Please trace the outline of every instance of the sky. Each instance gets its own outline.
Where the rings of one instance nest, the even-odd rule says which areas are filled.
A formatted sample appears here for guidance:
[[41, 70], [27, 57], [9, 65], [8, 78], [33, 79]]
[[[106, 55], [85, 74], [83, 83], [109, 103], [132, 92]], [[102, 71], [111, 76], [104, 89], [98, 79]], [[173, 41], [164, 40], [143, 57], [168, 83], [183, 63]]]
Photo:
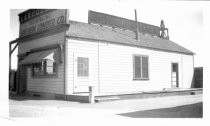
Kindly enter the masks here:
[[[153, 1], [151, 4], [151, 1], [147, 2], [143, 1], [113, 0], [103, 1], [83, 2], [83, 4], [88, 6], [82, 6], [81, 8], [80, 0], [77, 2], [74, 1], [74, 3], [69, 5], [69, 7], [61, 7], [69, 9], [70, 14], [68, 19], [83, 22], [88, 22], [88, 10], [91, 10], [109, 14], [126, 18], [134, 20], [135, 19], [134, 10], [135, 8], [137, 11], [138, 21], [154, 25], [159, 26], [161, 20], [164, 20], [166, 28], [169, 28], [169, 36], [171, 40], [188, 49], [196, 53], [194, 64], [196, 68], [202, 66], [205, 59], [204, 54], [205, 56], [205, 50], [203, 50], [202, 43], [204, 43], [203, 29], [204, 25], [204, 9], [205, 5], [201, 2], [181, 1]], [[13, 40], [18, 37], [19, 27], [18, 14], [26, 9], [10, 9], [10, 40]], [[16, 69], [16, 61], [17, 49], [12, 56], [12, 68]], [[60, 8], [59, 6], [55, 8]]]

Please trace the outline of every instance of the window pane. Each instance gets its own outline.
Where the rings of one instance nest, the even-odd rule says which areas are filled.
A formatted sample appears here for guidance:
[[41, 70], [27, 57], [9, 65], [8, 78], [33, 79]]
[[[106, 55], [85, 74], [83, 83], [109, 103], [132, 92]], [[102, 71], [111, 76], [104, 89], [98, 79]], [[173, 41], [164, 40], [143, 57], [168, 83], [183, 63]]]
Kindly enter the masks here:
[[46, 60], [46, 74], [56, 74], [55, 71], [55, 65], [53, 61], [51, 60]]
[[33, 66], [33, 75], [44, 75], [44, 62], [40, 62], [38, 63], [34, 63]]
[[172, 71], [175, 72], [177, 71], [177, 65], [176, 64], [172, 64]]
[[57, 63], [53, 62], [53, 72], [56, 73], [56, 64]]
[[38, 63], [35, 63], [34, 62], [32, 71], [34, 76], [39, 75], [37, 76], [44, 75], [50, 75], [54, 74], [52, 75], [56, 74], [56, 63], [54, 61], [50, 60], [45, 60]]
[[134, 65], [135, 69], [135, 78], [141, 78], [141, 57], [137, 56], [136, 55], [134, 59], [135, 61], [135, 67]]
[[148, 57], [142, 57], [142, 78], [148, 78]]
[[77, 64], [77, 75], [80, 76], [89, 76], [89, 59], [87, 58], [82, 57], [78, 57], [77, 60], [78, 61]]

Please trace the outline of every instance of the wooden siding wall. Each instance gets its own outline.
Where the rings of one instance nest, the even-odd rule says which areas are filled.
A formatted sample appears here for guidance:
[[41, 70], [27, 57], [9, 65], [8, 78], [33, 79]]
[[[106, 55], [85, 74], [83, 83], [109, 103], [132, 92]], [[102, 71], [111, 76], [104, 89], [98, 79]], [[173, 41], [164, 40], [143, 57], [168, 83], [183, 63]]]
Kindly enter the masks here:
[[[66, 45], [68, 46], [67, 57], [68, 55], [67, 61], [68, 67], [66, 71], [67, 71], [67, 93], [69, 94], [73, 93], [74, 89], [74, 85], [75, 87], [77, 82], [80, 86], [76, 88], [86, 88], [86, 91], [88, 91], [88, 85], [92, 85], [96, 87], [95, 90], [96, 92], [98, 89], [97, 87], [98, 83], [98, 43], [92, 42], [87, 42], [72, 40], [68, 40]], [[76, 67], [73, 65], [77, 65], [75, 61], [77, 57], [88, 57], [89, 59], [89, 75], [88, 80], [86, 77], [75, 80], [75, 77], [77, 77], [76, 71], [74, 67]]]
[[63, 63], [58, 66], [58, 73], [57, 77], [47, 77], [39, 78], [33, 77], [31, 76], [32, 72], [31, 69], [32, 71], [31, 67], [28, 68], [27, 83], [27, 91], [41, 92], [48, 93], [63, 94], [64, 92], [64, 63]]
[[[92, 65], [90, 66], [91, 72], [90, 71], [91, 79], [91, 84], [94, 84], [96, 86], [100, 85], [100, 92], [121, 92], [138, 91], [161, 90], [164, 88], [171, 88], [171, 63], [178, 63], [179, 67], [179, 87], [190, 88], [189, 84], [192, 79], [193, 63], [192, 59], [194, 58], [190, 55], [184, 55], [176, 53], [165, 52], [161, 51], [150, 50], [146, 49], [122, 45], [112, 44], [105, 42], [89, 42], [74, 40], [68, 40], [68, 79], [67, 77], [68, 83], [68, 93], [73, 93], [73, 84], [74, 82], [73, 77], [74, 75], [72, 71], [73, 69], [73, 54], [78, 53], [81, 55], [90, 55], [90, 60]], [[133, 80], [133, 54], [145, 55], [149, 55], [149, 80]], [[99, 91], [98, 89], [94, 91]]]
[[193, 80], [193, 74], [194, 70], [193, 61], [193, 56], [182, 55], [183, 63], [183, 88], [190, 88]]
[[[31, 75], [31, 69], [29, 66], [27, 69], [27, 74], [28, 72], [27, 79], [27, 91], [44, 92], [50, 93], [63, 94], [64, 92], [64, 60], [58, 67], [58, 76], [54, 78], [47, 77], [37, 78], [33, 78]], [[45, 37], [25, 42], [19, 44], [18, 54], [22, 54], [32, 49], [42, 47], [59, 43], [64, 43], [64, 32], [62, 33], [60, 33]], [[62, 52], [62, 59], [64, 59], [64, 55]]]
[[56, 34], [41, 38], [32, 40], [30, 41], [19, 43], [18, 52], [18, 54], [22, 54], [26, 52], [31, 50], [32, 49], [46, 46], [55, 44], [59, 43], [63, 43], [64, 41], [64, 35], [65, 35], [63, 31], [62, 33], [60, 33]]
[[[171, 63], [174, 62], [181, 64], [181, 59], [180, 55], [174, 53], [170, 53], [158, 51], [155, 51], [139, 48], [123, 46], [119, 45], [109, 44], [103, 43], [105, 44], [100, 44], [99, 48], [100, 52], [100, 81], [101, 89], [105, 92], [116, 92], [137, 91], [160, 90], [164, 88], [170, 88], [171, 86]], [[133, 80], [133, 56], [134, 54], [141, 55], [147, 55], [149, 59], [149, 80]], [[179, 74], [179, 78], [182, 78], [181, 74]], [[181, 71], [180, 67], [179, 66], [179, 71]]]

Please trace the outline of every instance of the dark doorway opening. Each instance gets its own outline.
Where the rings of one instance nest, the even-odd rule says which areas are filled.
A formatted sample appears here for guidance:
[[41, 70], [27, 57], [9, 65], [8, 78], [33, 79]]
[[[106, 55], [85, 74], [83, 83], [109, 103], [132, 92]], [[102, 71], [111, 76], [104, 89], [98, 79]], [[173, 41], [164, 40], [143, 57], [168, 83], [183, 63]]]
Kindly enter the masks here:
[[171, 76], [172, 88], [175, 88], [179, 87], [179, 83], [178, 72], [178, 63], [172, 63], [171, 68], [172, 69]]

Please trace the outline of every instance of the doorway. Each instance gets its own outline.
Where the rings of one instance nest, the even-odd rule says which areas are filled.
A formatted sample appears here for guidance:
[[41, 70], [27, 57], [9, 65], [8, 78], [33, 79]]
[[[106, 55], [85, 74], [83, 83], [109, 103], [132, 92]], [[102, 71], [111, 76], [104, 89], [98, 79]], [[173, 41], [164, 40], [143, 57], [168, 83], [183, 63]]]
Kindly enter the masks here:
[[74, 55], [75, 59], [74, 60], [74, 85], [73, 89], [74, 93], [85, 93], [89, 92], [89, 89], [88, 88], [90, 84], [90, 63], [89, 58], [88, 56], [78, 55]]
[[171, 76], [171, 81], [172, 85], [171, 83], [172, 87], [172, 88], [176, 88], [179, 87], [179, 80], [178, 75], [179, 77], [178, 70], [178, 63], [172, 63], [171, 66], [171, 71], [172, 69]]

